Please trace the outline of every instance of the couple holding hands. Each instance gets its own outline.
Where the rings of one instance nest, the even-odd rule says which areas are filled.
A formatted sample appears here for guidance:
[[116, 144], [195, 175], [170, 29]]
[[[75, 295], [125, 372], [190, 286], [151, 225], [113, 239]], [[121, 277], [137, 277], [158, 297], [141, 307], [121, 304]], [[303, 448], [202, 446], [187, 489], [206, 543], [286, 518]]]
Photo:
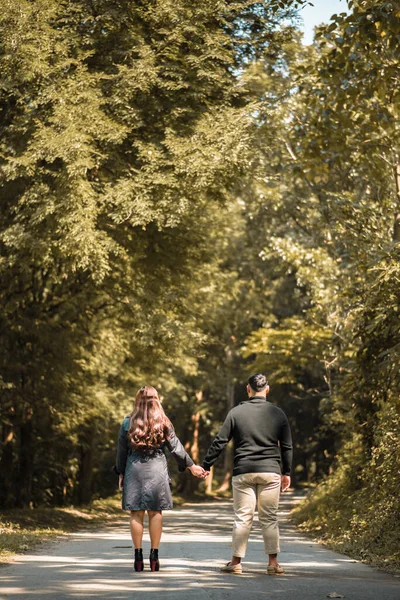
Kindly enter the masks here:
[[130, 512], [130, 527], [134, 551], [134, 571], [143, 571], [144, 567], [142, 544], [145, 511], [147, 511], [151, 544], [150, 559], [150, 569], [157, 572], [160, 567], [158, 552], [162, 531], [162, 511], [173, 507], [167, 463], [164, 448], [168, 449], [176, 460], [180, 471], [187, 469], [196, 477], [206, 478], [210, 469], [230, 439], [234, 439], [234, 462], [232, 482], [234, 515], [232, 553], [232, 559], [220, 570], [227, 573], [242, 574], [241, 560], [245, 555], [256, 504], [263, 535], [265, 552], [269, 558], [267, 574], [278, 575], [284, 572], [277, 559], [279, 548], [279, 533], [277, 515], [280, 492], [289, 489], [292, 457], [292, 444], [290, 428], [286, 415], [281, 409], [266, 400], [269, 388], [265, 375], [258, 373], [249, 378], [247, 388], [248, 399], [230, 410], [219, 432], [210, 446], [202, 465], [195, 465], [178, 438], [170, 421], [164, 413], [156, 388], [144, 385], [137, 393], [133, 413], [124, 419], [119, 432], [116, 470], [119, 475], [119, 486], [122, 491], [122, 508]]

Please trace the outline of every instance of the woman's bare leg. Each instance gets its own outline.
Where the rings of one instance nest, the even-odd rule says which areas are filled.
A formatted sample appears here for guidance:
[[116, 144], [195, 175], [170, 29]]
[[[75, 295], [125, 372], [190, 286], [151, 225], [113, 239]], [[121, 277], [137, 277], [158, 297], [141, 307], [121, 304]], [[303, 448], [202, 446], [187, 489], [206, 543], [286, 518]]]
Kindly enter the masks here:
[[159, 547], [162, 531], [162, 511], [152, 511], [148, 510], [149, 526], [149, 531], [151, 543], [151, 549], [158, 549]]
[[145, 511], [131, 511], [130, 516], [130, 527], [132, 540], [134, 548], [142, 548], [142, 542], [144, 526], [143, 525]]

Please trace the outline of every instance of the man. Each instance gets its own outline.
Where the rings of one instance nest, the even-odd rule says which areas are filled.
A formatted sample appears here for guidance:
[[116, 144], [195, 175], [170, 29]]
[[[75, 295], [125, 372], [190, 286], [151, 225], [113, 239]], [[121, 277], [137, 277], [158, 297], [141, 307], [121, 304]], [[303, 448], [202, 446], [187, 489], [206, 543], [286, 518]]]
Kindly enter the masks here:
[[283, 574], [284, 570], [278, 563], [277, 556], [279, 550], [279, 533], [277, 517], [280, 489], [284, 492], [290, 487], [290, 476], [292, 457], [292, 444], [290, 428], [286, 415], [281, 409], [265, 399], [270, 389], [265, 375], [258, 373], [249, 378], [247, 387], [248, 399], [232, 409], [228, 414], [223, 425], [210, 447], [202, 465], [205, 470], [209, 470], [232, 437], [234, 441], [234, 462], [232, 482], [234, 514], [232, 559], [221, 570], [228, 573], [237, 574], [242, 573], [241, 560], [245, 555], [257, 501], [259, 518], [262, 528], [265, 552], [270, 557], [267, 571], [269, 575]]

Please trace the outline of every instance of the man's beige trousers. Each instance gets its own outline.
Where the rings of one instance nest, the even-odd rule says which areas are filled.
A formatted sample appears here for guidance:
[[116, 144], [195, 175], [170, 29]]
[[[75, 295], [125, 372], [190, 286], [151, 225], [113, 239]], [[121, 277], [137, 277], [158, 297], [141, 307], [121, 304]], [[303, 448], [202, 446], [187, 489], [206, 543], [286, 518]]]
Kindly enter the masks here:
[[276, 554], [280, 551], [279, 544], [279, 533], [277, 515], [280, 493], [281, 475], [274, 473], [248, 473], [232, 477], [234, 513], [233, 538], [233, 547], [232, 556], [241, 557], [245, 556], [249, 536], [257, 502], [259, 520], [261, 524], [266, 554]]

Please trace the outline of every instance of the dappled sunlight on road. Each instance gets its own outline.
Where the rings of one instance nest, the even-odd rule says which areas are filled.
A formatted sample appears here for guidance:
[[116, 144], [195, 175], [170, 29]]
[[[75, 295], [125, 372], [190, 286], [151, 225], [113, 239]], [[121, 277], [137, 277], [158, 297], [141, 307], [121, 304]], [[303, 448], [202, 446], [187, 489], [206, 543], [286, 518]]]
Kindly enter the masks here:
[[[164, 532], [160, 552], [161, 570], [157, 573], [150, 573], [146, 560], [144, 573], [135, 573], [133, 569], [132, 547], [127, 517], [119, 519], [98, 532], [83, 531], [67, 536], [67, 541], [47, 543], [40, 551], [17, 557], [14, 564], [0, 569], [1, 590], [0, 600], [26, 600], [88, 598], [122, 600], [144, 600], [188, 600], [240, 600], [249, 595], [258, 598], [275, 598], [284, 595], [286, 600], [324, 598], [334, 590], [353, 600], [377, 600], [374, 585], [379, 584], [379, 600], [398, 600], [397, 581], [389, 575], [385, 575], [358, 563], [342, 555], [331, 552], [297, 533], [286, 516], [296, 497], [284, 495], [281, 507], [281, 546], [280, 562], [285, 568], [285, 575], [270, 578], [266, 574], [266, 561], [260, 527], [256, 518], [246, 558], [243, 562], [243, 575], [222, 574], [219, 569], [231, 556], [232, 505], [229, 501], [187, 505], [164, 514]], [[144, 555], [148, 557], [149, 539], [147, 534], [144, 540]]]

